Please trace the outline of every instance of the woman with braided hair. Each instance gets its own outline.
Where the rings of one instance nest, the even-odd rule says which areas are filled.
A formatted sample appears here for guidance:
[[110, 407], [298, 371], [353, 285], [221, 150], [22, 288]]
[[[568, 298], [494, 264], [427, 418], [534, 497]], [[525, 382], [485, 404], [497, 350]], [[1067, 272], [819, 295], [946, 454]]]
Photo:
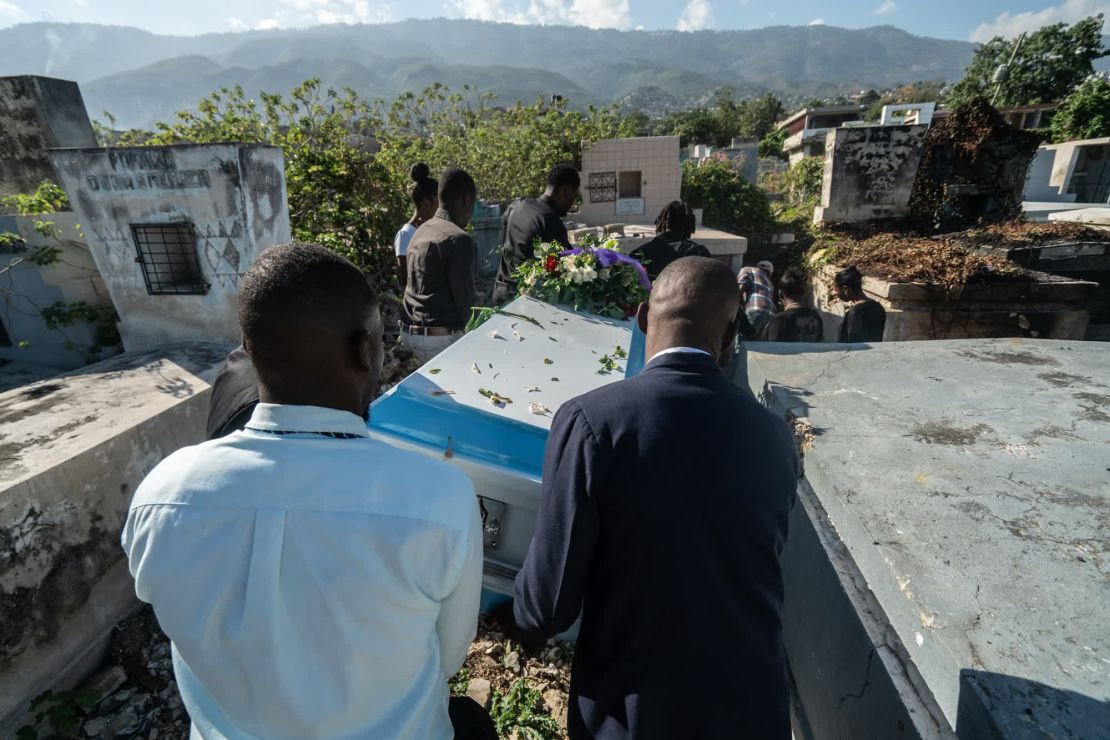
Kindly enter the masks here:
[[696, 219], [693, 210], [684, 202], [676, 200], [665, 206], [656, 219], [656, 237], [635, 250], [630, 256], [642, 262], [653, 282], [666, 266], [680, 258], [690, 256], [711, 257], [707, 247], [690, 240], [695, 230]]
[[418, 227], [433, 217], [439, 207], [438, 192], [439, 182], [430, 176], [430, 170], [427, 164], [420, 162], [410, 167], [410, 177], [413, 183], [410, 187], [409, 194], [414, 207], [413, 216], [395, 235], [394, 246], [399, 276], [403, 286], [407, 279], [407, 247]]

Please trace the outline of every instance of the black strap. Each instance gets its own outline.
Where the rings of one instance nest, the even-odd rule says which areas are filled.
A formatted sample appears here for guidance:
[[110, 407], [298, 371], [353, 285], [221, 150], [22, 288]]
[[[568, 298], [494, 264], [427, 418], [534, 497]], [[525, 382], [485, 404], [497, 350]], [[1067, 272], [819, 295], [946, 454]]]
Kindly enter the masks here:
[[245, 430], [274, 435], [278, 436], [295, 435], [302, 435], [313, 434], [335, 439], [349, 440], [361, 438], [365, 436], [353, 433], [333, 432], [309, 431], [273, 430], [261, 429], [247, 426]]

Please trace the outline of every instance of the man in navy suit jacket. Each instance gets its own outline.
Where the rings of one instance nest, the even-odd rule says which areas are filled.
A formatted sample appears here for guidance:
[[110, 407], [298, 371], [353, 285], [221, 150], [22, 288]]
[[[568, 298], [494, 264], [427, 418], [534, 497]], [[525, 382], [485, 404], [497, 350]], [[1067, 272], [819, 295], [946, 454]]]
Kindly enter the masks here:
[[570, 738], [753, 738], [790, 739], [788, 679], [780, 625], [783, 590], [780, 560], [799, 473], [799, 462], [788, 426], [725, 377], [719, 367], [731, 359], [740, 297], [733, 274], [721, 263], [701, 256], [677, 260], [662, 272], [637, 319], [646, 336], [648, 362], [642, 374], [583, 395], [564, 404], [556, 414], [546, 448], [542, 496], [535, 537], [515, 584], [513, 611], [518, 636], [527, 644], [569, 629], [581, 610], [582, 618], [572, 673], [568, 726]]

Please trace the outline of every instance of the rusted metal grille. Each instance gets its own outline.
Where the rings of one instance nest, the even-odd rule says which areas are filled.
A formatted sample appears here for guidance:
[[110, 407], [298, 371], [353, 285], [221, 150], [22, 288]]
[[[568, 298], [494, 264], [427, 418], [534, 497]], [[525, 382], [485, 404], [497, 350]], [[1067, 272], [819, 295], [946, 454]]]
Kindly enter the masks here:
[[197, 251], [197, 239], [194, 225], [188, 221], [169, 224], [132, 225], [137, 253], [136, 260], [141, 266], [148, 293], [152, 295], [169, 294], [206, 294], [209, 287], [201, 273]]
[[589, 184], [587, 189], [590, 191], [590, 203], [616, 202], [617, 198], [617, 181], [616, 172], [602, 172], [589, 174]]

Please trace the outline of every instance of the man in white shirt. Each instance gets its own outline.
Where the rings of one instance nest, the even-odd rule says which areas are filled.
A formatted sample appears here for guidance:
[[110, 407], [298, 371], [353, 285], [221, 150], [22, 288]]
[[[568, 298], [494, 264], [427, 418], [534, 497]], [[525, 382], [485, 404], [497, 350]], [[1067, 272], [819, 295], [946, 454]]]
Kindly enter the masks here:
[[382, 365], [381, 318], [373, 290], [352, 263], [316, 245], [287, 245], [265, 250], [242, 280], [238, 311], [244, 346], [258, 373], [260, 402], [244, 430], [172, 454], [149, 475], [136, 492], [122, 538], [139, 597], [153, 605], [161, 627], [170, 638], [178, 686], [193, 723], [193, 738], [407, 738], [496, 737], [488, 716], [475, 704], [449, 703], [447, 680], [461, 667], [476, 630], [482, 562], [481, 518], [470, 479], [452, 466], [370, 440], [365, 423]]

